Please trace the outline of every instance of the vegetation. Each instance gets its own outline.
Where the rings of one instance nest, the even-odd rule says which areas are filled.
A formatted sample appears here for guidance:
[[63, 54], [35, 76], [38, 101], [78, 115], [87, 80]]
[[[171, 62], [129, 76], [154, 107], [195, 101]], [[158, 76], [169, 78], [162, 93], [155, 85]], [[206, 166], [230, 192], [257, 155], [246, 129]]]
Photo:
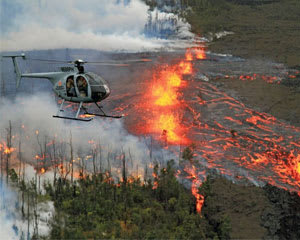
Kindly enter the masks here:
[[178, 182], [175, 176], [175, 170], [173, 166], [173, 161], [169, 161], [165, 169], [164, 167], [158, 174], [158, 167], [154, 168], [158, 175], [155, 179], [155, 185], [150, 179], [143, 184], [139, 179], [129, 178], [117, 183], [114, 182], [109, 173], [101, 174], [97, 174], [80, 179], [72, 184], [67, 180], [59, 179], [54, 187], [50, 184], [45, 185], [47, 192], [55, 204], [56, 214], [52, 222], [51, 238], [56, 239], [76, 239], [99, 238], [172, 239], [190, 239], [219, 238], [224, 239], [228, 237], [230, 232], [230, 222], [222, 216], [216, 220], [218, 224], [210, 224], [207, 218], [202, 216], [196, 212], [195, 205], [195, 199], [187, 188]]
[[217, 39], [209, 46], [212, 51], [229, 53], [244, 57], [258, 57], [284, 63], [292, 67], [300, 64], [300, 49], [298, 45], [300, 38], [300, 21], [299, 17], [300, 7], [300, 1], [296, 0], [258, 0], [254, 1], [240, 0], [215, 0], [211, 1], [205, 0], [200, 0], [190, 6], [193, 8], [185, 16], [192, 27], [192, 31], [201, 35], [207, 35], [209, 32], [214, 33], [221, 31], [232, 31], [234, 34], [221, 39]]

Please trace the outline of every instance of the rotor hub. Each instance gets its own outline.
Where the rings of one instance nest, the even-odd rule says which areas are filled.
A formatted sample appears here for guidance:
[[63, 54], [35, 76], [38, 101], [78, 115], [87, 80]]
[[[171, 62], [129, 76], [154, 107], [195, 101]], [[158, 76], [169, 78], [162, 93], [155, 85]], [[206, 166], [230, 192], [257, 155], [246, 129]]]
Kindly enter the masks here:
[[85, 62], [83, 61], [84, 60], [78, 59], [74, 61], [74, 64], [76, 68], [77, 68], [79, 73], [84, 73], [84, 67], [83, 66]]

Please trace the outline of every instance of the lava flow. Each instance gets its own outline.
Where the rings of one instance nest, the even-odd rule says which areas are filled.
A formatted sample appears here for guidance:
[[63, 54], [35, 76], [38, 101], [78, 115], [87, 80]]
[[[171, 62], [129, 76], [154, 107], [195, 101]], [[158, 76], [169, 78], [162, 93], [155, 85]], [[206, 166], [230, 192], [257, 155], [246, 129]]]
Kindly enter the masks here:
[[[300, 129], [278, 120], [274, 117], [266, 113], [259, 112], [249, 108], [217, 87], [214, 82], [199, 76], [219, 75], [211, 70], [223, 71], [224, 79], [228, 79], [225, 66], [238, 72], [242, 71], [239, 66], [244, 62], [237, 64], [237, 59], [229, 60], [220, 58], [213, 60], [212, 55], [207, 56], [203, 48], [187, 49], [185, 56], [176, 63], [160, 66], [154, 69], [150, 83], [145, 81], [144, 87], [140, 94], [140, 104], [132, 105], [127, 112], [130, 116], [134, 115], [136, 117], [126, 121], [129, 131], [139, 135], [149, 134], [166, 145], [187, 145], [193, 142], [196, 147], [195, 151], [196, 157], [194, 168], [186, 168], [185, 172], [192, 181], [192, 191], [197, 200], [197, 209], [200, 210], [204, 200], [196, 191], [201, 184], [200, 178], [203, 177], [203, 167], [207, 169], [214, 169], [222, 175], [229, 177], [234, 181], [242, 181], [246, 179], [260, 186], [268, 183], [287, 190], [300, 193]], [[264, 73], [261, 65], [252, 71], [260, 70], [260, 74], [252, 74], [253, 78], [246, 77], [247, 80], [265, 81], [270, 84], [279, 83], [278, 79], [284, 79], [284, 75], [280, 72], [276, 73], [278, 68], [273, 68], [272, 73]], [[251, 70], [246, 66], [246, 74], [240, 76], [251, 76]], [[240, 78], [240, 84], [244, 84], [244, 78]], [[123, 103], [126, 107], [126, 98]], [[208, 61], [201, 61], [207, 58]]]
[[130, 130], [138, 134], [144, 135], [147, 134], [152, 134], [158, 140], [162, 142], [167, 146], [168, 144], [185, 145], [189, 144], [190, 140], [186, 137], [187, 127], [182, 124], [182, 114], [184, 105], [180, 90], [186, 86], [186, 81], [184, 80], [184, 76], [193, 73], [192, 63], [193, 57], [192, 50], [190, 49], [186, 52], [185, 59], [175, 64], [166, 64], [158, 68], [153, 72], [151, 81], [147, 87], [144, 87], [149, 90], [145, 92], [141, 100], [142, 103], [138, 105], [135, 109], [140, 116], [144, 116], [140, 121], [144, 122], [138, 126], [134, 125]]

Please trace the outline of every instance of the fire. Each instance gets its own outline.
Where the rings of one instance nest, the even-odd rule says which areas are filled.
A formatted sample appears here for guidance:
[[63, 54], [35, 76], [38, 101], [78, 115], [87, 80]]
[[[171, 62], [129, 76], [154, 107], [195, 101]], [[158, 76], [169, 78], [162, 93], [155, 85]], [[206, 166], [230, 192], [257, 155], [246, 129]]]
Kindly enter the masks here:
[[177, 90], [176, 88], [180, 86], [182, 81], [179, 75], [171, 68], [172, 69], [167, 69], [162, 71], [158, 74], [158, 78], [155, 78], [155, 83], [153, 86], [152, 92], [152, 96], [154, 99], [155, 104], [161, 106], [168, 106], [177, 104]]
[[95, 115], [89, 114], [82, 114], [78, 116], [81, 118], [90, 118], [95, 117]]
[[184, 171], [190, 175], [186, 178], [188, 178], [192, 180], [192, 184], [191, 189], [192, 193], [196, 199], [196, 211], [200, 214], [204, 203], [204, 196], [200, 194], [198, 190], [201, 185], [202, 185], [202, 180], [198, 177], [199, 173], [201, 175], [205, 175], [205, 172], [201, 172], [197, 173], [197, 170], [195, 166], [189, 167], [186, 166], [184, 170]]
[[5, 142], [2, 142], [2, 145], [0, 142], [0, 151], [3, 151], [4, 154], [8, 155], [15, 151], [16, 149], [17, 148], [9, 147], [11, 148], [7, 147], [7, 146]]
[[156, 86], [158, 87], [153, 90], [153, 96], [155, 96], [158, 98], [155, 100], [155, 104], [161, 106], [168, 106], [172, 105], [177, 104], [177, 97], [173, 90], [169, 88], [166, 89], [161, 86]]
[[178, 92], [179, 88], [184, 87], [183, 74], [192, 74], [192, 63], [186, 61], [190, 61], [193, 59], [191, 50], [188, 49], [185, 56], [186, 60], [170, 66], [168, 65], [164, 66], [161, 71], [160, 68], [153, 76], [152, 82], [153, 82], [151, 94], [147, 94], [147, 98], [151, 101], [146, 107], [152, 111], [152, 120], [147, 121], [148, 123], [148, 132], [158, 134], [161, 141], [166, 143], [181, 144], [188, 144], [189, 140], [185, 138], [183, 133], [185, 129], [181, 124], [180, 115], [176, 113], [183, 104], [179, 99], [180, 94]]
[[182, 72], [182, 74], [192, 74], [192, 64], [191, 62], [181, 61], [179, 64], [179, 66]]
[[167, 114], [163, 114], [158, 117], [160, 118], [155, 121], [154, 122], [153, 130], [154, 130], [159, 133], [161, 133], [165, 141], [174, 142], [180, 142], [181, 138], [180, 137], [176, 132], [179, 125], [179, 119], [174, 116], [174, 114], [171, 113]]
[[185, 60], [188, 61], [192, 61], [193, 60], [193, 56], [191, 50], [189, 49], [187, 49], [185, 56]]
[[153, 185], [152, 189], [157, 189], [158, 185], [158, 180], [157, 182], [158, 177], [156, 173], [154, 172], [153, 171], [152, 175], [154, 179]]
[[[175, 64], [161, 66], [153, 72], [150, 84], [151, 87], [145, 87], [149, 90], [143, 95], [141, 103], [136, 110], [141, 112], [141, 115], [145, 116], [142, 120], [146, 121], [138, 127], [134, 126], [134, 131], [140, 134], [154, 134], [154, 137], [165, 145], [170, 144], [182, 144], [184, 145], [189, 144], [189, 140], [185, 136], [186, 127], [181, 124], [182, 120], [182, 115], [178, 114], [178, 110], [184, 107], [184, 102], [180, 99], [181, 95], [178, 91], [185, 87], [187, 82], [183, 80], [183, 74], [189, 74], [193, 72], [192, 63], [184, 61], [179, 61]], [[186, 56], [192, 53], [189, 49]], [[187, 59], [191, 59], [188, 56]], [[150, 115], [147, 117], [144, 115]]]
[[196, 58], [199, 59], [206, 59], [206, 54], [204, 49], [202, 48], [195, 48], [194, 50], [196, 54]]

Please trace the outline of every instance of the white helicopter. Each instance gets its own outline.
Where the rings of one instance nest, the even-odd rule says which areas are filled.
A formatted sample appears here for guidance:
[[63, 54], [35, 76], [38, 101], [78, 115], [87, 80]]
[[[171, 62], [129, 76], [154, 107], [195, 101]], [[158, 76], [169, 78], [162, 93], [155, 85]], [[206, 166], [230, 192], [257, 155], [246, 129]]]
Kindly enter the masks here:
[[[21, 78], [44, 78], [49, 80], [53, 86], [53, 90], [58, 97], [62, 98], [62, 102], [56, 115], [52, 117], [82, 121], [91, 121], [95, 115], [96, 116], [110, 118], [120, 118], [124, 115], [109, 115], [104, 112], [101, 106], [97, 104], [108, 97], [110, 93], [110, 89], [107, 82], [100, 76], [92, 72], [85, 72], [83, 65], [87, 63], [114, 66], [129, 66], [128, 62], [147, 62], [152, 60], [146, 59], [140, 59], [126, 60], [127, 64], [118, 61], [100, 62], [87, 62], [80, 59], [73, 61], [65, 61], [55, 60], [39, 59], [27, 58], [31, 60], [50, 62], [74, 64], [77, 69], [76, 71], [73, 67], [62, 67], [60, 72], [29, 73], [21, 73], [18, 65], [16, 59], [17, 58], [27, 59], [24, 53], [17, 55], [12, 55], [2, 56], [4, 57], [12, 58], [17, 80], [17, 88], [19, 87]], [[64, 111], [63, 108], [65, 101], [67, 101], [79, 104], [75, 117], [61, 116], [60, 113]], [[92, 113], [88, 112], [87, 108], [82, 105], [85, 103], [94, 103], [100, 111], [100, 113]], [[82, 108], [83, 112], [90, 117], [85, 118], [81, 118], [79, 114]]]

